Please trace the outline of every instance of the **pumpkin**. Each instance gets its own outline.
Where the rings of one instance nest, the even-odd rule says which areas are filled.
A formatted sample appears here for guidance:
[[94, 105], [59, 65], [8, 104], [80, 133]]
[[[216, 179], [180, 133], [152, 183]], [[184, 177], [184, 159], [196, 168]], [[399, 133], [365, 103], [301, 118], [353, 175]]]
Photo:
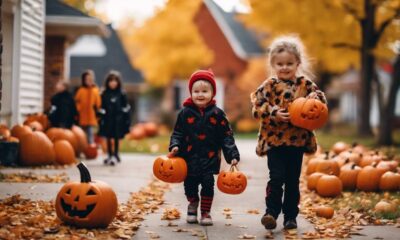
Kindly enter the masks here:
[[15, 137], [11, 137], [13, 136], [10, 137], [5, 141], [10, 142], [14, 142], [19, 143], [19, 139]]
[[132, 128], [131, 129], [129, 134], [129, 138], [135, 140], [140, 140], [146, 137], [146, 133], [142, 124], [138, 124]]
[[145, 130], [145, 135], [149, 137], [153, 137], [157, 135], [158, 133], [158, 128], [157, 124], [156, 124], [152, 122], [148, 122], [144, 124], [143, 123], [144, 132]]
[[6, 141], [7, 139], [11, 137], [11, 133], [9, 129], [5, 127], [0, 127], [0, 141]]
[[90, 146], [89, 144], [85, 150], [84, 149], [84, 154], [86, 159], [96, 159], [97, 157], [98, 152], [97, 149], [97, 145], [95, 144], [90, 144]]
[[342, 182], [343, 186], [344, 189], [349, 190], [355, 190], [357, 181], [357, 177], [361, 169], [361, 168], [354, 163], [349, 163], [351, 164], [344, 165], [341, 169], [339, 177]]
[[335, 160], [331, 159], [320, 160], [316, 167], [316, 172], [320, 172], [324, 173], [338, 176], [340, 173], [340, 169], [339, 165]]
[[362, 158], [359, 164], [360, 167], [364, 167], [370, 165], [374, 165], [372, 164], [378, 163], [382, 160], [381, 156], [380, 156], [376, 153], [368, 153], [370, 154], [365, 154]]
[[246, 188], [247, 184], [247, 178], [242, 172], [238, 171], [237, 167], [232, 165], [229, 171], [221, 171], [218, 176], [217, 183], [218, 189], [222, 192], [229, 194], [239, 194], [243, 192]]
[[53, 144], [43, 132], [36, 131], [31, 133], [24, 134], [20, 139], [20, 162], [24, 165], [40, 165], [53, 164], [55, 159], [55, 155], [53, 147]]
[[367, 151], [367, 148], [364, 146], [355, 142], [355, 143], [352, 144], [352, 151], [356, 153], [360, 153], [362, 154]]
[[357, 182], [356, 185], [357, 189], [364, 191], [377, 191], [379, 187], [379, 183], [380, 179], [383, 174], [383, 172], [375, 167], [371, 166], [367, 166], [363, 168], [362, 168], [358, 174], [357, 178]]
[[316, 157], [309, 160], [307, 164], [307, 167], [306, 174], [309, 175], [315, 172], [317, 166], [321, 160], [328, 159], [329, 157], [329, 152], [325, 152], [324, 154], [321, 154]]
[[69, 164], [76, 163], [75, 154], [74, 150], [70, 143], [68, 141], [64, 140], [58, 140], [54, 143], [55, 161], [59, 164], [63, 165], [65, 164]]
[[14, 127], [11, 130], [11, 135], [19, 139], [24, 135], [30, 133], [32, 133], [32, 129], [28, 126], [24, 125], [17, 124], [19, 125], [12, 126]]
[[27, 117], [23, 124], [25, 125], [29, 125], [32, 122], [36, 121], [40, 123], [44, 132], [46, 130], [50, 127], [50, 124], [47, 115], [42, 113], [37, 113], [27, 116]]
[[345, 151], [350, 148], [349, 147], [348, 144], [344, 143], [346, 142], [338, 141], [340, 142], [337, 142], [333, 145], [331, 150], [336, 154], [340, 154], [341, 152]]
[[310, 130], [311, 131], [321, 127], [325, 124], [328, 119], [328, 109], [326, 105], [317, 99], [313, 99], [305, 98], [301, 97], [296, 99], [290, 104], [289, 108], [290, 120], [293, 125]]
[[59, 219], [68, 224], [78, 226], [76, 227], [95, 228], [100, 227], [104, 228], [108, 226], [114, 218], [117, 212], [118, 204], [116, 194], [109, 185], [101, 181], [92, 181], [89, 171], [83, 163], [79, 163], [77, 166], [80, 172], [81, 182], [75, 182], [71, 181], [63, 185], [57, 195], [55, 203], [56, 213]]
[[72, 126], [71, 130], [75, 136], [76, 139], [78, 144], [78, 147], [76, 152], [76, 156], [79, 156], [81, 152], [85, 152], [84, 151], [88, 146], [88, 142], [86, 134], [79, 126], [73, 125], [75, 126]]
[[323, 217], [329, 219], [333, 217], [334, 213], [334, 209], [332, 207], [326, 206], [320, 206], [315, 209], [315, 211], [317, 216], [319, 217]]
[[323, 197], [335, 197], [340, 195], [342, 191], [343, 188], [342, 183], [338, 177], [333, 175], [323, 175], [318, 179], [316, 189], [318, 194]]
[[396, 162], [398, 165], [398, 162], [393, 160], [394, 161], [381, 161], [375, 165], [377, 166], [375, 167], [382, 169], [386, 169], [388, 171], [395, 171], [397, 167]]
[[75, 152], [79, 151], [79, 144], [77, 139], [72, 131], [68, 129], [58, 128], [51, 128], [46, 131], [46, 134], [52, 142], [54, 142], [58, 140], [67, 140], [71, 144], [74, 149]]
[[380, 190], [387, 191], [396, 191], [400, 189], [400, 175], [399, 173], [387, 172], [382, 175], [380, 180], [379, 185]]
[[178, 183], [184, 181], [187, 175], [187, 166], [186, 162], [183, 158], [177, 157], [160, 156], [156, 158], [153, 164], [153, 172], [156, 177], [160, 180], [170, 183]]
[[37, 121], [34, 121], [30, 122], [24, 125], [30, 126], [29, 127], [34, 131], [43, 131], [44, 129], [42, 125]]
[[307, 177], [307, 188], [310, 190], [316, 190], [316, 186], [318, 181], [320, 177], [324, 175], [324, 173], [316, 172], [313, 173]]
[[395, 204], [389, 203], [385, 201], [381, 200], [376, 204], [374, 208], [375, 212], [380, 213], [394, 213], [396, 211], [396, 207]]

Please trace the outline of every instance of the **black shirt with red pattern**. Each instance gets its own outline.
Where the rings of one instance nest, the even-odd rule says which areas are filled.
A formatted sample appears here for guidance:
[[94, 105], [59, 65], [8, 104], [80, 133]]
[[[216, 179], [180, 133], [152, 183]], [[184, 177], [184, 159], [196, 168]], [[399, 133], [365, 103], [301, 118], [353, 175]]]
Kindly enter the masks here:
[[230, 164], [233, 159], [240, 160], [240, 155], [235, 142], [232, 129], [228, 120], [223, 110], [222, 110], [212, 103], [202, 110], [193, 104], [186, 106], [179, 112], [173, 133], [170, 140], [169, 151], [176, 146], [180, 148], [177, 155], [185, 159], [188, 166], [188, 176], [196, 176], [209, 173], [218, 174], [220, 169], [221, 157], [221, 151], [222, 149], [226, 162]]

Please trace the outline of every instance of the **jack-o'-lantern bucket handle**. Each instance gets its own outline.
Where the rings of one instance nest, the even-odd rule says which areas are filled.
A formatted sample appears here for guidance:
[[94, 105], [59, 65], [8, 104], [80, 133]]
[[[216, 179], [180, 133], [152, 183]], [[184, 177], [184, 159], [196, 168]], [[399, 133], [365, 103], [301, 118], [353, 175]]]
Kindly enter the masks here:
[[231, 172], [235, 172], [239, 171], [238, 167], [235, 165], [231, 165], [230, 170]]
[[87, 183], [91, 182], [91, 176], [89, 171], [87, 167], [84, 163], [80, 162], [81, 163], [77, 164], [77, 168], [78, 168], [80, 173], [81, 183]]

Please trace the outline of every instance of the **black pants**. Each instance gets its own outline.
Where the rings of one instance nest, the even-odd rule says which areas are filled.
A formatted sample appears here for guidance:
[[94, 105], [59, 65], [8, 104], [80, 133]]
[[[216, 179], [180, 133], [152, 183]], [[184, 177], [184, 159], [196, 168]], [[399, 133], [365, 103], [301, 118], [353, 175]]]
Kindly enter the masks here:
[[189, 202], [192, 203], [199, 202], [200, 199], [198, 193], [199, 192], [198, 187], [201, 183], [201, 193], [200, 191], [201, 199], [201, 211], [202, 213], [206, 212], [210, 212], [214, 194], [214, 177], [212, 173], [205, 174], [198, 176], [187, 176], [184, 182], [184, 186], [185, 194]]
[[[270, 177], [266, 190], [266, 196], [265, 200], [267, 209], [266, 212], [272, 215], [276, 220], [282, 209], [285, 219], [295, 219], [299, 212], [298, 204], [300, 199], [299, 182], [299, 178], [300, 176], [304, 149], [300, 147], [286, 146], [274, 147], [267, 151], [269, 173]], [[283, 205], [282, 200], [283, 191], [282, 186], [285, 185], [284, 198]]]
[[[118, 156], [119, 154], [119, 141], [118, 137], [111, 138], [107, 137], [107, 142], [108, 156], [110, 157], [114, 155], [114, 156]], [[113, 139], [114, 141], [112, 141]], [[112, 143], [114, 142], [114, 144]], [[113, 150], [114, 148], [114, 152]]]

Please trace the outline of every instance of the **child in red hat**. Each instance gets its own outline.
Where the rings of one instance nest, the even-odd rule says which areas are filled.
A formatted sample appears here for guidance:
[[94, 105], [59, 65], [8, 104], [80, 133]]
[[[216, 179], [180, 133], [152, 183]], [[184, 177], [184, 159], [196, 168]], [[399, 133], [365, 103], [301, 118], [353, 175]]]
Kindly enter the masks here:
[[[176, 155], [185, 159], [188, 167], [188, 175], [184, 182], [185, 194], [189, 202], [187, 216], [187, 223], [198, 223], [197, 215], [198, 207], [200, 202], [201, 215], [200, 222], [201, 225], [213, 225], [210, 213], [214, 192], [214, 174], [218, 174], [220, 169], [221, 155], [221, 148], [228, 164], [236, 165], [240, 159], [240, 155], [235, 143], [232, 130], [223, 110], [217, 107], [214, 98], [216, 91], [216, 84], [213, 72], [205, 70], [198, 70], [191, 75], [189, 82], [189, 88], [191, 96], [185, 100], [183, 109], [179, 112], [174, 130], [171, 137], [169, 149], [171, 156]], [[200, 199], [198, 193], [198, 186], [201, 185]]]

